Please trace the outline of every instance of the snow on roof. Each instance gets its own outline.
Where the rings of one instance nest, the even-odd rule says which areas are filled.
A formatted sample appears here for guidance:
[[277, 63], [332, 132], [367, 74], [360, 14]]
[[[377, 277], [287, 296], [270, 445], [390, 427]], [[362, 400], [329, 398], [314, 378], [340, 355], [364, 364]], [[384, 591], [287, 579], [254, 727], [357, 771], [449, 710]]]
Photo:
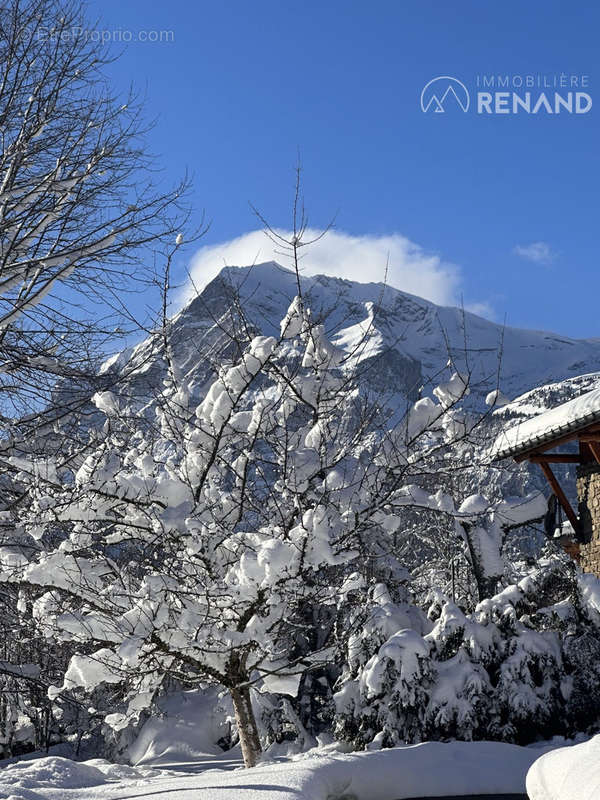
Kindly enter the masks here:
[[584, 428], [595, 422], [600, 422], [600, 388], [588, 392], [576, 398], [522, 422], [500, 433], [492, 447], [491, 456], [492, 460], [498, 460], [511, 456], [516, 456], [546, 444], [559, 437]]

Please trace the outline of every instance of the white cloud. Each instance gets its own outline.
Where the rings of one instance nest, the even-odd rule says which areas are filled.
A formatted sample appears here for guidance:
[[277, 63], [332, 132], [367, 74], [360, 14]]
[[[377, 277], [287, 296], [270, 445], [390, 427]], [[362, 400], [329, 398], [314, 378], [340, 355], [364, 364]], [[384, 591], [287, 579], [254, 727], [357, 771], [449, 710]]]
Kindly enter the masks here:
[[557, 255], [552, 249], [548, 243], [542, 241], [538, 241], [525, 245], [515, 245], [513, 252], [519, 256], [538, 264], [547, 265], [551, 264], [556, 259]]
[[[356, 236], [332, 230], [316, 243], [306, 248], [301, 261], [301, 272], [306, 275], [325, 274], [362, 282], [380, 282], [385, 279], [387, 263], [387, 283], [396, 288], [428, 299], [440, 305], [460, 305], [462, 273], [458, 266], [426, 251], [400, 234]], [[216, 276], [223, 266], [244, 266], [272, 260], [288, 267], [290, 263], [260, 229], [245, 234], [229, 241], [200, 248], [192, 258], [190, 269], [191, 281], [182, 291], [180, 302], [188, 300]], [[488, 304], [477, 304], [477, 309], [491, 315]], [[313, 238], [317, 231], [308, 231], [305, 238]]]
[[496, 315], [494, 310], [490, 303], [484, 301], [482, 302], [477, 302], [464, 304], [465, 310], [476, 315], [494, 320]]

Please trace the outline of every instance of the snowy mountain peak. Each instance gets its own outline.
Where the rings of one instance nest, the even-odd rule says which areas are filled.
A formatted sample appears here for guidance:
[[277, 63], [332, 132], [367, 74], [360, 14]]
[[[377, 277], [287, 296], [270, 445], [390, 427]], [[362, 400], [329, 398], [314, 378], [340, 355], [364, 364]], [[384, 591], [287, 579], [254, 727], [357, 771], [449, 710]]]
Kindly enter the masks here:
[[[302, 276], [301, 282], [306, 302], [317, 321], [324, 321], [328, 334], [335, 344], [350, 352], [367, 329], [370, 341], [360, 351], [360, 360], [377, 359], [369, 375], [370, 382], [392, 392], [414, 399], [420, 387], [448, 369], [471, 372], [475, 399], [481, 403], [500, 378], [500, 388], [511, 399], [535, 387], [571, 379], [579, 374], [600, 372], [600, 339], [578, 340], [548, 332], [506, 327], [457, 308], [443, 307], [380, 282], [361, 283], [329, 275]], [[172, 334], [174, 353], [193, 384], [202, 385], [207, 378], [207, 353], [213, 353], [222, 332], [217, 322], [230, 309], [235, 295], [239, 295], [249, 321], [261, 334], [278, 336], [280, 322], [297, 292], [296, 273], [273, 261], [249, 266], [227, 266], [173, 319]], [[144, 376], [147, 387], [164, 367], [160, 353], [151, 353], [147, 341], [135, 348], [130, 356], [118, 359], [117, 364]]]

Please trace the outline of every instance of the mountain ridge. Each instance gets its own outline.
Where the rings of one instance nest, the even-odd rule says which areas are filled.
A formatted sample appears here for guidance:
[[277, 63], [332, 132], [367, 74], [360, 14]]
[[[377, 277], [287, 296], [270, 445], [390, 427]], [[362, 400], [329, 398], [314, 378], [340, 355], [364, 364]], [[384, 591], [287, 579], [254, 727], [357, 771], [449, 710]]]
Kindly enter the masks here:
[[[572, 379], [579, 375], [600, 372], [600, 339], [575, 339], [551, 332], [504, 326], [458, 308], [440, 305], [379, 282], [362, 283], [328, 275], [300, 276], [307, 305], [317, 320], [323, 319], [329, 335], [337, 346], [350, 350], [365, 330], [369, 330], [369, 344], [362, 356], [363, 361], [377, 359], [371, 374], [381, 374], [384, 385], [413, 400], [423, 387], [433, 382], [446, 367], [471, 372], [474, 394], [479, 401], [496, 386], [498, 375], [500, 388], [512, 399], [536, 387]], [[275, 261], [249, 266], [225, 266], [171, 321], [172, 347], [178, 362], [200, 392], [209, 375], [202, 362], [215, 353], [224, 334], [218, 323], [238, 295], [250, 324], [263, 335], [279, 335], [279, 323], [297, 292], [296, 275]], [[143, 383], [150, 385], [166, 367], [159, 348], [147, 340], [114, 359], [113, 368], [146, 377]]]

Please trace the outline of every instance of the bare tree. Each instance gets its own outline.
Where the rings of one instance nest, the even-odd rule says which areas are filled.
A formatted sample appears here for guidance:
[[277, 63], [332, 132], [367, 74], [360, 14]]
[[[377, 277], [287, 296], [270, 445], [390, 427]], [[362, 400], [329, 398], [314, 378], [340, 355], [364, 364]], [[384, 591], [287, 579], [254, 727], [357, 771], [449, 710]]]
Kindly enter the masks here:
[[[121, 99], [113, 94], [104, 72], [114, 58], [108, 49], [84, 32], [90, 27], [77, 0], [10, 0], [0, 5], [0, 474], [0, 547], [5, 554], [24, 540], [11, 521], [28, 496], [29, 484], [49, 460], [70, 449], [65, 440], [88, 436], [79, 414], [95, 390], [117, 376], [98, 376], [99, 358], [118, 347], [119, 335], [138, 326], [128, 307], [128, 296], [154, 284], [154, 252], [174, 243], [189, 216], [183, 204], [188, 179], [171, 188], [160, 188], [155, 161], [146, 150], [143, 105], [133, 91]], [[4, 648], [3, 657], [16, 698], [25, 682], [38, 680], [26, 671], [17, 671], [24, 652], [16, 639], [20, 629], [35, 622], [18, 611], [18, 593], [9, 587], [0, 597]]]
[[105, 47], [82, 33], [87, 27], [78, 2], [54, 0], [12, 0], [0, 7], [0, 362], [1, 366], [0, 409], [6, 427], [14, 417], [37, 412], [47, 403], [58, 377], [75, 381], [89, 373], [90, 360], [115, 334], [115, 325], [127, 321], [127, 292], [151, 280], [152, 249], [175, 237], [186, 218], [181, 201], [187, 182], [162, 192], [155, 187], [155, 164], [144, 148], [145, 124], [140, 103], [134, 94], [120, 99], [114, 96], [102, 71], [112, 59]]

